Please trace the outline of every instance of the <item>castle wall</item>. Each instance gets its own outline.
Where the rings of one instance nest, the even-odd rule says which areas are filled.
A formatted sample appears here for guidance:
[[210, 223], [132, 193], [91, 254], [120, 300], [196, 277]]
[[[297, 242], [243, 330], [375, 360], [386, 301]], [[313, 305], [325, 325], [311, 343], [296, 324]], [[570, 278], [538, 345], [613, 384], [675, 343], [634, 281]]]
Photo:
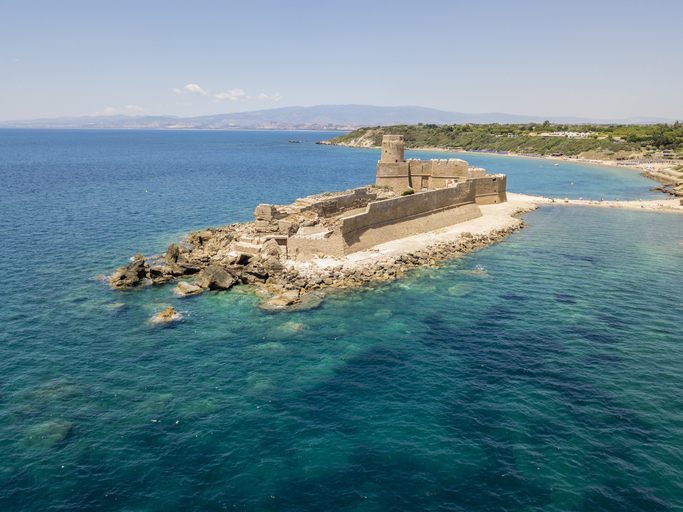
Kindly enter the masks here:
[[475, 202], [475, 185], [469, 182], [461, 182], [452, 187], [397, 198], [369, 204], [366, 212], [342, 219], [341, 230], [344, 245], [343, 253], [348, 254], [369, 248], [379, 244], [438, 229], [469, 220], [480, 217], [482, 214]]
[[506, 188], [506, 175], [502, 174], [491, 174], [478, 178], [474, 178], [471, 180], [475, 183], [476, 197], [476, 203], [479, 205], [494, 204], [505, 202], [507, 201]]
[[340, 231], [317, 236], [289, 236], [287, 243], [288, 256], [303, 260], [307, 260], [311, 258], [315, 255], [320, 255], [329, 256], [340, 259], [344, 256], [344, 245]]
[[410, 182], [409, 163], [407, 162], [397, 162], [389, 163], [380, 161], [377, 168], [376, 183], [377, 186], [391, 186], [395, 192], [400, 193], [411, 188]]

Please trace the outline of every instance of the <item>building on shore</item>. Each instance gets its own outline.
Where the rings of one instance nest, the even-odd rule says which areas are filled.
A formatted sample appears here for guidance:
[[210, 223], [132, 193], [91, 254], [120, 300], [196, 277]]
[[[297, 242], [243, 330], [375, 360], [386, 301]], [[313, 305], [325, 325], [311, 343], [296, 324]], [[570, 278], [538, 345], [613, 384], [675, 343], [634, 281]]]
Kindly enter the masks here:
[[402, 193], [408, 190], [423, 191], [429, 191], [456, 186], [458, 183], [469, 182], [473, 183], [477, 204], [492, 204], [506, 201], [506, 176], [502, 174], [487, 174], [484, 169], [469, 166], [467, 162], [459, 159], [405, 160], [404, 155], [405, 148], [403, 135], [384, 135], [382, 143], [381, 156], [377, 166], [376, 185], [390, 187], [397, 193]]
[[[344, 192], [322, 194], [299, 199], [290, 205], [280, 206], [262, 204], [256, 208], [254, 225], [233, 244], [233, 251], [257, 255], [268, 240], [276, 240], [287, 258], [306, 259], [329, 256], [338, 258], [388, 242], [439, 229], [483, 216], [479, 206], [506, 202], [506, 176], [502, 174], [487, 174], [484, 169], [469, 166], [467, 162], [458, 159], [440, 160], [404, 160], [404, 141], [401, 135], [384, 135], [381, 158], [377, 166], [376, 184]], [[416, 193], [403, 195], [409, 189]]]

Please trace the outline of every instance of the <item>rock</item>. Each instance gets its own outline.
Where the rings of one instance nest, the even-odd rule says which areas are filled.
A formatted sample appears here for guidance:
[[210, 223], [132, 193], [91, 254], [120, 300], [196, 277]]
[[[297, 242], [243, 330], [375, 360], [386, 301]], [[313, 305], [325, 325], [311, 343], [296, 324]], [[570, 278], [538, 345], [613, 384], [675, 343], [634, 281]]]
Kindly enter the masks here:
[[170, 306], [164, 310], [151, 318], [151, 321], [157, 323], [164, 323], [173, 321], [179, 319], [179, 316], [176, 311], [174, 307]]
[[263, 263], [263, 267], [269, 275], [282, 273], [285, 269], [285, 268], [277, 257], [271, 256], [266, 259]]
[[200, 271], [200, 267], [190, 264], [183, 265], [179, 264], [171, 264], [170, 266], [172, 275], [177, 276], [192, 275], [197, 273]]
[[263, 244], [260, 252], [262, 257], [266, 258], [273, 257], [279, 258], [281, 253], [280, 247], [276, 240], [271, 238]]
[[203, 292], [203, 288], [189, 283], [184, 281], [180, 281], [174, 290], [180, 294], [184, 296], [201, 294]]
[[147, 276], [151, 279], [153, 284], [162, 284], [174, 281], [174, 279], [171, 267], [165, 266], [153, 266], [149, 268]]
[[261, 301], [258, 306], [263, 309], [272, 310], [276, 310], [284, 308], [291, 306], [299, 301], [299, 293], [296, 289], [291, 291], [287, 291], [277, 296], [272, 297]]
[[242, 276], [242, 282], [246, 284], [254, 284], [258, 283], [260, 284], [265, 283], [268, 277], [268, 273], [260, 262], [256, 261], [251, 261], [244, 269]]
[[307, 293], [299, 296], [299, 291], [287, 291], [278, 296], [262, 300], [258, 305], [259, 308], [269, 311], [306, 311], [318, 308], [322, 304], [323, 299], [319, 294], [313, 293]]
[[306, 311], [315, 309], [321, 306], [323, 302], [323, 295], [316, 293], [307, 293], [299, 296], [299, 302], [292, 305], [287, 310], [294, 311]]
[[180, 248], [175, 243], [171, 243], [168, 248], [164, 256], [164, 261], [170, 265], [171, 265], [176, 263], [180, 254]]
[[140, 253], [138, 253], [133, 257], [133, 261], [145, 261], [145, 257]]
[[225, 268], [219, 265], [210, 265], [204, 269], [203, 273], [199, 276], [195, 282], [196, 287], [208, 288], [214, 290], [226, 290], [232, 287], [237, 282], [237, 278], [232, 274], [226, 271]]
[[73, 428], [71, 423], [61, 420], [53, 420], [35, 425], [28, 429], [22, 443], [27, 446], [39, 447], [44, 449], [48, 449], [54, 445], [63, 441], [69, 436]]
[[111, 285], [116, 288], [119, 288], [136, 285], [142, 278], [146, 277], [147, 269], [143, 260], [139, 261], [135, 261], [131, 264], [118, 268], [110, 279]]

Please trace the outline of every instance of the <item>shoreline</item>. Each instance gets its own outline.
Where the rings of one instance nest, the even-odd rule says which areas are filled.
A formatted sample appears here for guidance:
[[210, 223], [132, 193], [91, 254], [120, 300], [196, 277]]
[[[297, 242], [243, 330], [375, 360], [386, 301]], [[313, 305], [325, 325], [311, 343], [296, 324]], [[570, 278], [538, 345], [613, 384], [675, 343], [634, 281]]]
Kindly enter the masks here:
[[[166, 253], [147, 258], [140, 254], [136, 255], [133, 263], [118, 269], [109, 281], [114, 289], [128, 288], [137, 284], [144, 286], [172, 283], [177, 285], [171, 293], [179, 298], [201, 293], [206, 290], [226, 290], [238, 284], [252, 285], [252, 293], [262, 298], [257, 307], [272, 311], [313, 309], [322, 303], [325, 289], [341, 289], [354, 288], [374, 281], [393, 281], [417, 266], [437, 267], [450, 258], [468, 253], [503, 240], [509, 235], [527, 225], [519, 216], [533, 211], [542, 206], [575, 206], [613, 208], [674, 213], [683, 214], [682, 200], [674, 199], [619, 201], [597, 201], [561, 199], [507, 192], [508, 202], [480, 206], [482, 216], [462, 223], [388, 242], [338, 258], [322, 255], [301, 261], [279, 252], [275, 243], [252, 255], [218, 249], [221, 245], [227, 250], [226, 243], [231, 236], [239, 235], [247, 225], [237, 224], [190, 233], [185, 244], [171, 244]], [[116, 284], [116, 276], [131, 280], [120, 286]], [[194, 280], [194, 285], [188, 286], [190, 280]]]
[[[524, 158], [545, 161], [591, 164], [619, 168], [626, 168], [640, 171], [641, 175], [661, 184], [658, 188], [653, 186], [653, 190], [683, 198], [683, 177], [683, 171], [674, 171], [673, 166], [679, 162], [666, 163], [658, 162], [639, 164], [629, 164], [625, 162], [608, 160], [576, 158], [563, 156], [520, 154], [505, 152], [471, 151], [437, 147], [422, 147], [420, 148], [406, 148], [406, 152], [415, 151], [448, 153], [460, 155], [467, 154], [479, 154], [497, 157], [507, 157]], [[337, 144], [325, 144], [360, 149], [381, 149], [376, 146], [363, 146], [341, 143]], [[667, 190], [667, 187], [678, 188], [678, 193], [674, 190]]]
[[683, 200], [675, 198], [648, 200], [637, 199], [633, 200], [601, 200], [599, 201], [591, 200], [560, 198], [551, 198], [543, 196], [532, 196], [521, 194], [516, 194], [508, 192], [508, 196], [513, 195], [538, 205], [561, 206], [577, 206], [641, 210], [679, 213], [683, 213]]

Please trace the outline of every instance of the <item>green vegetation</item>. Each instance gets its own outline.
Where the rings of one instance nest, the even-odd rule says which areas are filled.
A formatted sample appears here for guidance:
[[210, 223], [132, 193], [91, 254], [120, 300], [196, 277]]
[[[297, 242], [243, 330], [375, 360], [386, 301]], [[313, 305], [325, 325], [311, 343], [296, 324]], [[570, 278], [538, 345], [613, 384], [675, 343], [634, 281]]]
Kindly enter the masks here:
[[548, 155], [554, 153], [572, 156], [590, 152], [599, 153], [607, 158], [624, 158], [636, 154], [643, 157], [654, 156], [657, 151], [667, 150], [679, 157], [683, 156], [683, 123], [644, 125], [555, 125], [547, 121], [541, 124], [489, 124], [439, 125], [431, 124], [403, 125], [384, 127], [366, 127], [333, 139], [335, 143], [350, 143], [361, 138], [369, 139], [374, 146], [380, 146], [383, 134], [403, 134], [407, 149], [417, 149], [425, 147], [437, 147], [456, 150], [479, 150]]
[[407, 189], [409, 190], [405, 190], [402, 194], [402, 196], [406, 196], [414, 194], [416, 192], [412, 189]]

